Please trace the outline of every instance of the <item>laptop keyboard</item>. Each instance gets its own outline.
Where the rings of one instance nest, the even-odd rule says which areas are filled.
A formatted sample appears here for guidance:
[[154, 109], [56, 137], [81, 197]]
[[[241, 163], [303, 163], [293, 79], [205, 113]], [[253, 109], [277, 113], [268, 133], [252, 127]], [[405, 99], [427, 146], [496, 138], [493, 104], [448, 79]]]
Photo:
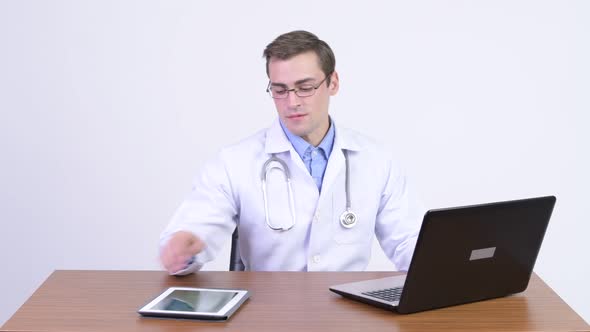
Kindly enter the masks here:
[[361, 294], [377, 298], [385, 301], [392, 302], [399, 301], [402, 291], [403, 287], [397, 287], [395, 288], [390, 288], [379, 290], [367, 292], [364, 292]]

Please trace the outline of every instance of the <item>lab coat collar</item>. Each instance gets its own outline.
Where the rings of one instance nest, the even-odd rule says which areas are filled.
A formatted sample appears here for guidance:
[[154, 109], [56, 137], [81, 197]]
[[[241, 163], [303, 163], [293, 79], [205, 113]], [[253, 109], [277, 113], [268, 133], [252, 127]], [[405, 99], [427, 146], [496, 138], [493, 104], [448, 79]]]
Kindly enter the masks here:
[[[332, 153], [336, 149], [356, 151], [364, 150], [363, 149], [362, 145], [358, 142], [357, 135], [354, 135], [352, 131], [348, 129], [335, 126], [335, 138]], [[332, 124], [335, 125], [335, 123], [333, 120]]]
[[[266, 135], [265, 142], [265, 153], [270, 154], [284, 152], [291, 150], [292, 146], [290, 142], [282, 129], [278, 117], [269, 128]], [[362, 150], [362, 146], [350, 132], [349, 130], [338, 127], [332, 117], [332, 124], [335, 128], [335, 138], [332, 152], [337, 149], [356, 151]]]
[[281, 127], [278, 117], [268, 129], [266, 134], [265, 143], [265, 153], [270, 154], [276, 153], [285, 152], [290, 150], [292, 146], [290, 142]]

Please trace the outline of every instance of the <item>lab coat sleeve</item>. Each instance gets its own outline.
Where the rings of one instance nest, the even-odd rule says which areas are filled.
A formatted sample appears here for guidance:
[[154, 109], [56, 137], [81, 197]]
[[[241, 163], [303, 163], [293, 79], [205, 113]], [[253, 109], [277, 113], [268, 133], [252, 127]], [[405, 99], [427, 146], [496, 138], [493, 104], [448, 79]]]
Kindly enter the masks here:
[[408, 270], [416, 243], [425, 210], [415, 192], [413, 192], [407, 177], [400, 167], [391, 160], [389, 175], [383, 191], [381, 195], [381, 201], [376, 220], [375, 233], [378, 240], [387, 257], [392, 261], [397, 269], [403, 271]]
[[233, 193], [232, 184], [221, 152], [217, 158], [206, 163], [203, 168], [195, 179], [190, 193], [177, 210], [166, 228], [160, 236], [160, 249], [164, 246], [172, 234], [179, 231], [190, 231], [205, 242], [206, 246], [204, 250], [195, 256], [192, 264], [185, 269], [177, 272], [176, 275], [188, 274], [197, 271], [206, 263], [214, 259], [221, 250], [222, 246], [229, 240], [236, 225], [238, 208]]

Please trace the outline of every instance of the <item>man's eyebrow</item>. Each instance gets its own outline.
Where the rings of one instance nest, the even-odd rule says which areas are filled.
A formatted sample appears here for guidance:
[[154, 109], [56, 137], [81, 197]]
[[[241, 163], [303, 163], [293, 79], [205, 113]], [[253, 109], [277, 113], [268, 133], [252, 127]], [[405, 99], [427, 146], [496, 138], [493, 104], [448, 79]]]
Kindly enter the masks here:
[[[295, 85], [299, 85], [311, 82], [311, 81], [315, 81], [315, 78], [310, 77], [308, 78], [302, 79], [295, 82]], [[279, 83], [271, 82], [271, 86], [274, 86], [288, 88], [288, 86], [287, 85], [283, 83]]]
[[310, 82], [310, 81], [314, 81], [316, 79], [314, 78], [304, 78], [306, 79], [299, 80], [294, 83], [297, 85], [298, 85]]
[[274, 86], [280, 87], [287, 88], [287, 85], [282, 83], [279, 83], [271, 82], [271, 84], [269, 85]]

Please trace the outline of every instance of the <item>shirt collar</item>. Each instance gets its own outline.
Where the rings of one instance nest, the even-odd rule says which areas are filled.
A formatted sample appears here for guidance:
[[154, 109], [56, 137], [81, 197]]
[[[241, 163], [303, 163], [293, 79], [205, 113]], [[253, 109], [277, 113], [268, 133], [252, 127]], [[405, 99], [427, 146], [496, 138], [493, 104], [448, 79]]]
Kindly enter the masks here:
[[[331, 121], [331, 127], [329, 130], [334, 130], [334, 140], [331, 149], [333, 150], [334, 147], [338, 150], [342, 149], [354, 151], [359, 151], [365, 149], [367, 145], [367, 141], [363, 139], [355, 132], [349, 129], [339, 127], [337, 128], [334, 120], [330, 117]], [[284, 130], [282, 129], [278, 116], [270, 127], [266, 131], [264, 141], [264, 151], [268, 154], [279, 153], [289, 151], [293, 146], [287, 137]]]
[[[280, 125], [288, 139], [291, 143], [298, 154], [302, 159], [305, 153], [309, 148], [313, 148], [313, 146], [299, 136], [292, 134], [279, 118]], [[332, 151], [335, 137], [335, 131], [334, 127], [333, 122], [330, 117], [330, 125], [327, 133], [323, 139], [317, 147], [323, 151], [327, 159], [328, 159]]]

